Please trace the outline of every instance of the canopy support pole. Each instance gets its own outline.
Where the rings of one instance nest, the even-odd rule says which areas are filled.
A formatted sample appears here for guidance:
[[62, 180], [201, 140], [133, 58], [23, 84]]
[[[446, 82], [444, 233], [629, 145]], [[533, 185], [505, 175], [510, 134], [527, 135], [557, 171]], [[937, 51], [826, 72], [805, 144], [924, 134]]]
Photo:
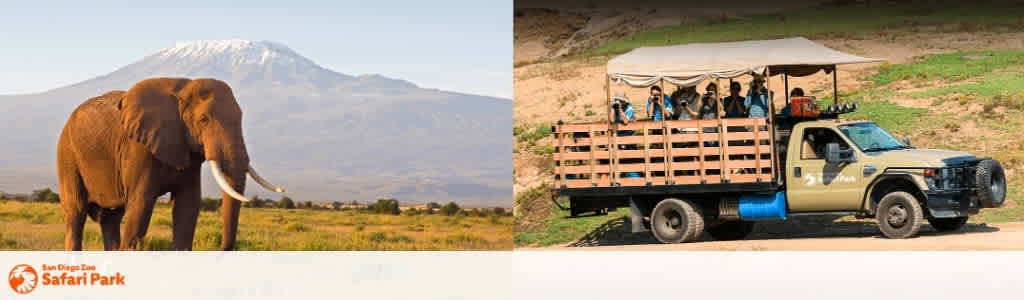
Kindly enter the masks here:
[[790, 103], [790, 90], [788, 86], [788, 73], [783, 73], [784, 85], [785, 93], [785, 102], [788, 107]]
[[[612, 96], [610, 88], [610, 77], [606, 76], [605, 86], [608, 104], [609, 119], [608, 119], [611, 124], [609, 132], [607, 134], [609, 141], [608, 145], [609, 157], [609, 186], [614, 186], [617, 180], [616, 168], [615, 168], [617, 157], [617, 148], [615, 136], [617, 135], [618, 122], [615, 122], [615, 112], [612, 107]], [[591, 149], [593, 152], [595, 149]]]
[[833, 65], [833, 70], [832, 68], [833, 76], [833, 88], [834, 100], [834, 104], [838, 104], [838, 99], [837, 78], [837, 70], [836, 65]]
[[[664, 150], [663, 157], [665, 166], [664, 169], [665, 184], [667, 185], [674, 184], [674, 173], [672, 170], [672, 165], [671, 145], [670, 141], [671, 133], [668, 128], [667, 123], [667, 119], [671, 116], [663, 114], [661, 122], [663, 144], [662, 149]], [[662, 99], [668, 90], [664, 83], [664, 78], [661, 79]]]
[[[769, 112], [767, 125], [770, 135], [769, 145], [771, 150], [770, 155], [772, 162], [772, 172], [773, 179], [777, 178], [778, 170], [778, 160], [775, 147], [775, 126], [774, 121], [775, 113], [775, 109], [773, 93], [771, 86], [770, 67], [766, 66], [765, 73], [766, 71], [766, 79], [768, 92], [766, 96], [769, 98], [770, 105], [769, 106]], [[757, 136], [755, 136], [755, 147], [760, 147], [761, 143], [761, 139]], [[759, 168], [755, 173], [757, 176], [757, 181], [761, 182], [761, 171]], [[759, 161], [761, 157], [755, 158]]]
[[721, 161], [720, 172], [724, 182], [729, 182], [731, 171], [729, 168], [728, 141], [725, 137], [727, 128], [727, 119], [723, 119], [724, 109], [721, 99], [721, 91], [720, 78], [716, 78], [715, 82], [716, 86], [714, 100], [716, 104], [716, 118], [718, 121], [718, 126], [720, 161]]

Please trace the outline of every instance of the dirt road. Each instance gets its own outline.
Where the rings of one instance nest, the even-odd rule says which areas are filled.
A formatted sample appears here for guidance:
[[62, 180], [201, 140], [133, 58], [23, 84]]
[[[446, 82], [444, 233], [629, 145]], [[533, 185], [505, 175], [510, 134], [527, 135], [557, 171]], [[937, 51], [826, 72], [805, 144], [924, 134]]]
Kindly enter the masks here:
[[1024, 250], [1024, 222], [985, 224], [969, 224], [957, 232], [938, 233], [928, 225], [922, 227], [920, 236], [911, 239], [895, 240], [882, 237], [872, 222], [838, 222], [833, 226], [822, 227], [816, 232], [795, 233], [791, 232], [787, 234], [778, 231], [788, 231], [795, 228], [782, 222], [758, 226], [748, 239], [739, 241], [715, 241], [705, 234], [699, 242], [693, 243], [666, 245], [658, 243], [647, 232], [634, 234], [615, 229], [616, 233], [605, 233], [600, 236], [590, 235], [574, 243], [555, 247], [541, 248], [536, 250], [610, 250], [614, 251], [631, 250], [723, 250], [731, 251], [792, 250]]

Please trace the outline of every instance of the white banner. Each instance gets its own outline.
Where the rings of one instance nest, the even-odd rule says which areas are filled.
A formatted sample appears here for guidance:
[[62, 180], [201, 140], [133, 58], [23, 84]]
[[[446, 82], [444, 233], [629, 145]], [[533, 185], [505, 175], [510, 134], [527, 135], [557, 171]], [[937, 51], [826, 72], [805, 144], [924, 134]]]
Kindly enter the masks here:
[[939, 299], [1018, 299], [1024, 278], [1024, 252], [654, 252], [520, 251], [514, 252], [164, 252], [128, 253], [0, 252], [0, 266], [7, 270], [9, 286], [0, 291], [0, 299], [337, 299], [640, 299], [655, 297], [674, 299]]

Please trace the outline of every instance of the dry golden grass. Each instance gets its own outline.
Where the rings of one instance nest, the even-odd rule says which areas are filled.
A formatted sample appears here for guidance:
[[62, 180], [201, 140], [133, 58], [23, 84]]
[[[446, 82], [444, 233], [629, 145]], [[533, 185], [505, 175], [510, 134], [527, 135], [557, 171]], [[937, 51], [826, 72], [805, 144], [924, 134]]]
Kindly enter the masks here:
[[[512, 250], [513, 218], [508, 216], [492, 216], [488, 217], [428, 215], [400, 216], [370, 214], [356, 211], [292, 210], [269, 208], [242, 208], [240, 217], [238, 238], [236, 244], [240, 250]], [[63, 217], [58, 203], [35, 203], [0, 200], [0, 250], [63, 250], [64, 232]], [[169, 205], [158, 205], [154, 211], [144, 246], [148, 250], [169, 250], [172, 245], [170, 209]], [[201, 212], [193, 244], [194, 250], [217, 250], [221, 240], [221, 216], [215, 212]], [[102, 250], [102, 241], [98, 224], [90, 220], [86, 223], [83, 246], [84, 250]]]

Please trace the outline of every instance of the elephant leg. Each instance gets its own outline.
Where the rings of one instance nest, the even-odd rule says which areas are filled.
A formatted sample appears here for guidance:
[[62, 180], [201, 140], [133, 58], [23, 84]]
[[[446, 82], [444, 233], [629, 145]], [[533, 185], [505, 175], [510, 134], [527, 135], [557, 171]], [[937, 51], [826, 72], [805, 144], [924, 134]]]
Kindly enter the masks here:
[[176, 191], [172, 192], [172, 203], [173, 236], [174, 250], [192, 250], [193, 240], [200, 209], [201, 194], [200, 171], [197, 166], [194, 171], [189, 174], [189, 178], [185, 179]]
[[119, 249], [120, 241], [121, 237], [120, 232], [120, 226], [124, 213], [124, 209], [108, 210], [100, 208], [99, 217], [99, 221], [103, 235], [104, 245], [104, 250], [108, 251]]
[[120, 245], [121, 250], [131, 250], [140, 249], [148, 228], [156, 200], [156, 196], [146, 190], [145, 192], [132, 193], [126, 200], [125, 211], [125, 226]]
[[64, 213], [66, 230], [65, 239], [65, 251], [82, 251], [82, 240], [86, 215], [84, 211], [74, 212], [65, 211]]
[[61, 203], [62, 211], [65, 221], [65, 251], [78, 251], [82, 250], [82, 244], [84, 225], [87, 215], [87, 203], [88, 199], [84, 184], [77, 170], [73, 164], [69, 163], [61, 163], [58, 168], [58, 179], [60, 187]]

